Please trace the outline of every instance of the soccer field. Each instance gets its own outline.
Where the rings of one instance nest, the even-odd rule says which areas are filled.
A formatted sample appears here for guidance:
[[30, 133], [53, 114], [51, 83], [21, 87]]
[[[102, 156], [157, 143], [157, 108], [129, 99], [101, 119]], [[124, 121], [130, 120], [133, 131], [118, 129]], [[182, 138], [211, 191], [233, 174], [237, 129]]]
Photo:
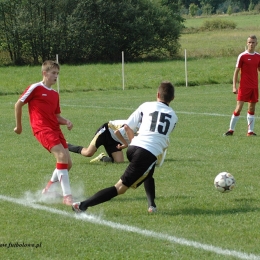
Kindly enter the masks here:
[[[45, 200], [40, 193], [51, 176], [55, 163], [54, 157], [41, 147], [32, 135], [28, 119], [27, 106], [23, 110], [23, 132], [20, 136], [13, 133], [14, 123], [14, 104], [19, 96], [14, 95], [0, 96], [1, 126], [0, 134], [1, 140], [0, 152], [1, 158], [0, 207], [1, 216], [0, 251], [1, 259], [123, 259], [180, 259], [184, 260], [197, 259], [215, 260], [220, 259], [260, 259], [260, 226], [259, 222], [260, 210], [259, 136], [247, 137], [246, 107], [245, 106], [233, 137], [222, 137], [228, 129], [230, 117], [235, 107], [235, 96], [231, 91], [231, 85], [212, 85], [192, 87], [176, 87], [176, 99], [171, 104], [180, 120], [171, 136], [171, 141], [164, 164], [155, 170], [157, 214], [148, 214], [146, 198], [143, 186], [117, 197], [110, 201], [91, 208], [83, 215], [76, 215], [69, 207], [62, 204], [60, 200]], [[62, 115], [73, 122], [74, 127], [70, 132], [62, 128], [67, 140], [72, 143], [87, 146], [91, 140], [96, 130], [101, 124], [114, 119], [126, 119], [143, 101], [152, 101], [156, 99], [156, 85], [154, 89], [121, 90], [60, 93]], [[73, 166], [70, 172], [70, 180], [74, 197], [81, 200], [90, 196], [98, 190], [115, 184], [127, 166], [127, 162], [120, 164], [89, 163], [90, 159], [76, 154], [71, 154]], [[213, 182], [216, 175], [224, 170], [233, 174], [236, 180], [236, 188], [229, 193], [223, 194], [215, 189]], [[260, 117], [257, 112], [255, 132], [260, 135]], [[102, 147], [97, 153], [104, 152]]]

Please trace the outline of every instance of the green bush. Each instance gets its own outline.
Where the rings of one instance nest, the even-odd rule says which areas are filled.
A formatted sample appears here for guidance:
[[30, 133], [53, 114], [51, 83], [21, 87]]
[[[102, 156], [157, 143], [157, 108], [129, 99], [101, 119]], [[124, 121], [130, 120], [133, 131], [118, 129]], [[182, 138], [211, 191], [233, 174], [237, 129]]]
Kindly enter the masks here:
[[230, 15], [232, 14], [232, 8], [229, 4], [227, 11], [227, 14]]
[[198, 10], [198, 6], [196, 4], [192, 3], [191, 3], [189, 7], [189, 13], [193, 18], [195, 16]]
[[260, 12], [260, 3], [259, 3], [255, 5], [254, 10], [258, 12], [259, 14]]
[[213, 30], [230, 29], [235, 29], [237, 25], [236, 24], [235, 22], [231, 21], [223, 20], [219, 19], [215, 19], [213, 20], [208, 20], [204, 21], [202, 26], [201, 29], [206, 30]]

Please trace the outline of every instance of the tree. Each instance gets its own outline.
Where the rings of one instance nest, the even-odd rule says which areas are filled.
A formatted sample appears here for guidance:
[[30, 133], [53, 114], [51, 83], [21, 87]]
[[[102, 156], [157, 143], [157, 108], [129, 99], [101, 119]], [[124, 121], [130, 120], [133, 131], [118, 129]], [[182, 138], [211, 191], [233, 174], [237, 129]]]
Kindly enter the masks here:
[[232, 9], [231, 5], [229, 5], [227, 10], [227, 14], [230, 15], [232, 14]]
[[34, 63], [35, 64], [47, 59], [52, 59], [55, 57], [55, 53], [59, 53], [60, 50], [66, 49], [68, 44], [66, 36], [67, 34], [67, 19], [74, 7], [77, 1], [73, 0], [56, 0], [55, 3], [50, 1], [24, 0], [22, 1], [16, 0], [0, 1], [0, 35], [4, 35], [1, 40], [1, 49], [8, 51], [14, 64]]
[[245, 11], [248, 10], [250, 4], [251, 2], [254, 6], [255, 5], [260, 1], [258, 0], [232, 0], [232, 1], [233, 4], [237, 4], [240, 8], [240, 9]]
[[189, 7], [189, 13], [192, 17], [195, 16], [198, 10], [198, 6], [193, 3], [191, 3]]
[[70, 43], [67, 37], [68, 33], [68, 21], [70, 16], [74, 9], [74, 8], [78, 1], [72, 0], [56, 0], [55, 2], [49, 1], [40, 2], [36, 0], [27, 0], [22, 8], [23, 8], [23, 15], [21, 20], [25, 26], [23, 33], [24, 46], [27, 46], [26, 51], [28, 57], [31, 53], [33, 57], [34, 63], [38, 63], [39, 58], [42, 60], [53, 59], [57, 53], [61, 54], [64, 59], [71, 55], [66, 52], [70, 47]]
[[209, 15], [212, 14], [213, 10], [213, 8], [210, 4], [206, 4], [202, 6], [202, 10], [203, 14]]
[[126, 0], [120, 1], [114, 0], [106, 1], [98, 0], [94, 2], [91, 0], [87, 0], [80, 3], [74, 11], [72, 19], [70, 23], [70, 30], [74, 35], [74, 43], [83, 54], [84, 52], [84, 58], [94, 61], [99, 60], [117, 61], [121, 60], [121, 52], [124, 51], [127, 60], [132, 60], [139, 57], [153, 53], [162, 53], [165, 49], [170, 56], [177, 53], [179, 47], [178, 43], [178, 39], [180, 35], [183, 20], [178, 13], [178, 9], [171, 9], [172, 1], [164, 1], [161, 3], [153, 3], [147, 0]]
[[189, 6], [192, 4], [194, 4], [198, 6], [199, 8], [200, 6], [200, 0], [179, 0], [179, 4], [185, 7], [185, 8], [189, 9]]
[[54, 59], [55, 55], [59, 54], [61, 62], [110, 61], [121, 61], [121, 52], [125, 50], [125, 57], [130, 60], [151, 55], [173, 56], [177, 53], [179, 46], [178, 40], [183, 26], [183, 19], [179, 13], [179, 6], [175, 0], [160, 0], [156, 1], [144, 0], [125, 0], [121, 1], [113, 0], [104, 1], [98, 0], [56, 0], [55, 3], [51, 1], [25, 0], [0, 0], [0, 38], [1, 42], [0, 49], [8, 51], [14, 64], [37, 63], [47, 59]]
[[1, 44], [2, 48], [6, 50], [9, 54], [12, 61], [16, 64], [21, 64], [23, 63], [22, 54], [22, 47], [21, 36], [19, 28], [20, 28], [19, 15], [19, 5], [20, 1], [18, 0], [12, 1], [4, 0], [0, 2], [0, 22], [1, 20], [0, 28], [2, 36], [1, 37]]
[[218, 8], [218, 6], [225, 2], [227, 0], [179, 0], [179, 4], [183, 6], [188, 9], [191, 4], [195, 4], [196, 5], [200, 8], [204, 9], [206, 5], [210, 5], [212, 9], [212, 12], [215, 13]]
[[253, 11], [254, 9], [254, 5], [252, 1], [253, 0], [251, 0], [248, 8], [248, 11]]

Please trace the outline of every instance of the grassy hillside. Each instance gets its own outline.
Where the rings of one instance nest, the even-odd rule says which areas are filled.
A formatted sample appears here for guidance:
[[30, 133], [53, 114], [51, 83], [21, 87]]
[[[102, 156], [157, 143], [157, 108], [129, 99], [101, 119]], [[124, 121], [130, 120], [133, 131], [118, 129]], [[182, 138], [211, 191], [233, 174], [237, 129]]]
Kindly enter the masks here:
[[201, 26], [205, 20], [214, 19], [220, 19], [232, 21], [236, 23], [238, 29], [247, 30], [255, 29], [259, 29], [260, 27], [260, 15], [258, 14], [242, 13], [244, 14], [238, 14], [226, 15], [228, 14], [222, 15], [205, 16], [193, 17], [185, 17], [185, 27], [192, 27], [196, 28]]
[[222, 16], [201, 17], [191, 18], [187, 18], [185, 22], [185, 27], [190, 28], [200, 28], [206, 20], [221, 19], [235, 22], [237, 25], [236, 29], [230, 30], [204, 31], [199, 31], [195, 33], [183, 34], [180, 39], [181, 48], [180, 52], [181, 56], [186, 48], [188, 57], [191, 58], [223, 57], [228, 56], [235, 56], [239, 53], [245, 49], [247, 37], [251, 34], [255, 34], [260, 40], [260, 15], [224, 15]]

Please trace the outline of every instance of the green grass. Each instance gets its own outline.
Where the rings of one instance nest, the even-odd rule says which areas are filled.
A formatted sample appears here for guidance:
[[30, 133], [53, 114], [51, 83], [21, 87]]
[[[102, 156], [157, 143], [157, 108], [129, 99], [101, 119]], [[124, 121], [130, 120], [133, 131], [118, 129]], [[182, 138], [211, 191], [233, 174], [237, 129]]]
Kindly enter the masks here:
[[[94, 90], [120, 90], [123, 88], [122, 77], [122, 71], [121, 64], [97, 64], [95, 65], [88, 65], [74, 66], [62, 65], [59, 79], [61, 92], [73, 92], [78, 91], [82, 92]], [[124, 68], [125, 84], [125, 89], [142, 89], [140, 88], [150, 89], [154, 86], [159, 84], [161, 80], [169, 80], [174, 82], [175, 86], [186, 86], [185, 69], [185, 64], [184, 60], [157, 62], [152, 62], [130, 63], [125, 64]], [[236, 57], [227, 57], [221, 58], [220, 57], [207, 59], [190, 59], [187, 63], [187, 77], [189, 86], [212, 84], [224, 84], [231, 83], [236, 60]], [[0, 89], [0, 95], [13, 94], [21, 93], [26, 86], [30, 84], [41, 80], [41, 76], [39, 66], [35, 67], [0, 67], [1, 76]]]
[[[124, 119], [144, 101], [155, 100], [157, 87], [161, 80], [166, 79], [170, 80], [176, 85], [176, 97], [172, 105], [179, 118], [178, 124], [171, 137], [171, 143], [164, 165], [156, 170], [155, 175], [158, 212], [152, 216], [147, 213], [146, 199], [143, 187], [133, 190], [108, 202], [89, 209], [87, 218], [76, 218], [70, 208], [59, 201], [40, 201], [40, 192], [50, 177], [55, 166], [55, 161], [52, 155], [42, 148], [32, 135], [28, 120], [28, 114], [25, 106], [23, 114], [23, 134], [18, 136], [13, 133], [14, 123], [14, 104], [27, 85], [40, 80], [40, 67], [0, 67], [0, 104], [1, 118], [0, 139], [1, 177], [0, 188], [1, 218], [0, 251], [1, 259], [114, 259], [173, 259], [190, 260], [205, 259], [209, 260], [224, 259], [260, 259], [259, 239], [260, 185], [259, 164], [259, 137], [246, 137], [246, 106], [241, 116], [234, 136], [225, 138], [221, 135], [228, 129], [230, 117], [235, 107], [236, 100], [231, 91], [231, 83], [237, 55], [243, 50], [247, 36], [254, 32], [257, 36], [259, 15], [251, 16], [231, 16], [222, 18], [238, 22], [237, 30], [226, 30], [182, 35], [181, 40], [182, 47], [181, 54], [186, 48], [188, 57], [188, 84], [195, 87], [178, 87], [185, 86], [184, 58], [175, 61], [129, 63], [125, 63], [125, 90], [122, 90], [122, 71], [121, 64], [98, 64], [75, 66], [61, 65], [60, 88], [62, 115], [70, 119], [74, 124], [72, 131], [64, 130], [67, 140], [73, 143], [87, 146], [97, 128], [106, 121], [113, 119]], [[71, 154], [74, 163], [70, 173], [70, 180], [74, 196], [82, 200], [102, 188], [114, 185], [118, 180], [128, 164], [90, 164], [88, 159], [75, 154]], [[221, 171], [229, 171], [235, 176], [237, 183], [236, 188], [228, 194], [222, 194], [216, 191], [213, 184], [214, 177]], [[41, 244], [39, 248], [6, 248], [1, 245], [12, 243]], [[199, 27], [204, 18], [194, 18], [186, 20], [186, 26]], [[255, 132], [260, 134], [259, 115], [256, 120]], [[102, 147], [98, 152], [105, 152]]]
[[[8, 248], [0, 247], [1, 259], [181, 259], [186, 260], [195, 259], [260, 259], [259, 238], [260, 187], [259, 162], [259, 137], [254, 138], [246, 137], [247, 122], [245, 118], [246, 108], [242, 114], [233, 137], [221, 136], [228, 128], [230, 117], [235, 105], [235, 96], [231, 92], [230, 84], [217, 85], [176, 88], [176, 98], [172, 105], [179, 118], [178, 124], [171, 137], [171, 143], [164, 165], [156, 169], [155, 176], [158, 213], [153, 215], [148, 214], [145, 194], [142, 186], [108, 202], [89, 209], [89, 218], [76, 218], [70, 208], [57, 201], [52, 203], [39, 201], [39, 193], [51, 176], [55, 163], [54, 157], [40, 146], [31, 134], [26, 107], [23, 114], [23, 134], [18, 136], [13, 133], [14, 121], [13, 107], [19, 95], [0, 96], [1, 125], [0, 136], [1, 171], [0, 194], [7, 197], [0, 197], [1, 208], [0, 243], [42, 243], [40, 248]], [[108, 120], [126, 118], [141, 103], [148, 100], [155, 100], [157, 84], [149, 88], [83, 92], [61, 93], [61, 101], [62, 115], [70, 119], [74, 124], [72, 131], [64, 130], [67, 140], [74, 144], [88, 145], [97, 127]], [[90, 159], [71, 153], [74, 165], [70, 172], [70, 180], [74, 195], [80, 199], [86, 198], [98, 190], [116, 183], [128, 164], [89, 164]], [[229, 171], [236, 177], [237, 185], [233, 192], [222, 194], [216, 191], [213, 184], [214, 177], [221, 171]], [[260, 133], [259, 117], [256, 118], [255, 133]], [[172, 239], [187, 239], [187, 245], [172, 241]], [[192, 241], [203, 244], [205, 249], [193, 247]], [[20, 204], [14, 203], [13, 198], [22, 199]], [[29, 198], [36, 200], [33, 209]], [[208, 250], [211, 246], [218, 247], [214, 252]], [[227, 255], [221, 255], [222, 250], [226, 250]], [[98, 152], [104, 152], [103, 147]], [[258, 255], [255, 258], [249, 254]]]

